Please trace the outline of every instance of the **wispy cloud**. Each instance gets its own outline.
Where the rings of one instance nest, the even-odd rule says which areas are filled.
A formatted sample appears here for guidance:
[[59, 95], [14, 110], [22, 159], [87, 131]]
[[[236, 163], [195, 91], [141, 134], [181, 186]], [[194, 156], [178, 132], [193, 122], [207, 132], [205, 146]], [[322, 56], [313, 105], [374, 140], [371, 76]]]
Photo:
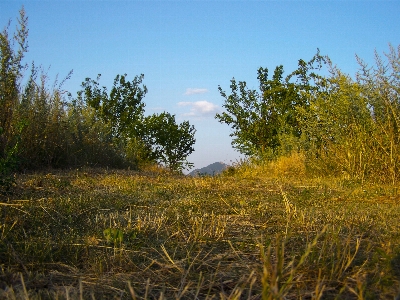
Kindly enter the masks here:
[[155, 107], [150, 107], [146, 109], [152, 111], [158, 112], [167, 110], [163, 107], [159, 106], [153, 106]]
[[187, 88], [185, 94], [183, 95], [189, 95], [200, 94], [207, 93], [208, 91], [207, 89], [201, 88]]
[[178, 106], [186, 106], [190, 107], [190, 112], [184, 114], [184, 116], [200, 117], [204, 117], [213, 115], [218, 112], [219, 108], [218, 106], [210, 102], [206, 101], [197, 101], [195, 102], [180, 102], [179, 101]]

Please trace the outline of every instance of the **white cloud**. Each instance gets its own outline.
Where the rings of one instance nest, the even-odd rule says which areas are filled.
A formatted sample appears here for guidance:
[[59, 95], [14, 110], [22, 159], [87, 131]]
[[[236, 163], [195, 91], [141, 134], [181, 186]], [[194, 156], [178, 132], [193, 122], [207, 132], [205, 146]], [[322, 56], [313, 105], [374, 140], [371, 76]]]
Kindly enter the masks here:
[[184, 116], [204, 117], [207, 116], [213, 115], [218, 112], [219, 109], [218, 106], [210, 102], [206, 101], [202, 100], [204, 101], [188, 102], [180, 102], [179, 101], [178, 106], [189, 106], [190, 108], [190, 112], [184, 114]]
[[207, 93], [208, 91], [207, 89], [201, 88], [187, 88], [185, 94], [183, 95], [189, 95], [200, 94]]
[[160, 106], [153, 106], [155, 107], [150, 107], [145, 110], [156, 111], [158, 112], [159, 111], [165, 111], [165, 108]]

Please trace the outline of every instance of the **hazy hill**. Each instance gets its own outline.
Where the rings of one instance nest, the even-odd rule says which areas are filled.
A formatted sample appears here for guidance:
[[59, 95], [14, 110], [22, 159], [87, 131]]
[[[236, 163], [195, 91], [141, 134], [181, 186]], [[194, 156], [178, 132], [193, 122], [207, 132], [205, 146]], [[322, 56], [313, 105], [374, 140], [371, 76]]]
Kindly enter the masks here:
[[198, 169], [193, 170], [193, 171], [188, 174], [189, 176], [208, 175], [216, 175], [220, 173], [224, 170], [230, 166], [226, 164], [221, 162], [215, 162], [205, 167]]

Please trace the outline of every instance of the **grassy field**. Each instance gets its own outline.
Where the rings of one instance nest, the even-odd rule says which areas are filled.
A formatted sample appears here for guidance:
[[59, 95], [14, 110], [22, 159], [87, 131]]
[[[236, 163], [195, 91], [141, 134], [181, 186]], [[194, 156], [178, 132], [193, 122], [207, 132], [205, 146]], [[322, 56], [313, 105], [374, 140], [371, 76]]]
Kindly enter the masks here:
[[160, 171], [137, 172], [85, 169], [18, 175], [13, 194], [4, 197], [0, 205], [0, 299], [394, 299], [400, 292], [400, 198], [398, 187], [361, 183], [341, 178], [308, 178], [302, 169], [288, 169], [268, 165], [229, 170], [221, 176], [192, 178], [171, 175]]

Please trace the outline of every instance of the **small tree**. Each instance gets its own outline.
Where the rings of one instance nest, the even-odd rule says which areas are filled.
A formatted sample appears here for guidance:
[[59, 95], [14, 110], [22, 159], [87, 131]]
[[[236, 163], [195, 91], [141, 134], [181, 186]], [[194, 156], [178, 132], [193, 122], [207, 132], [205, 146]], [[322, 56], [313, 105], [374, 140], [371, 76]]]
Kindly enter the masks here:
[[250, 156], [259, 155], [263, 156], [268, 155], [277, 156], [282, 144], [280, 139], [282, 135], [293, 135], [299, 137], [301, 132], [298, 125], [297, 118], [296, 106], [304, 104], [295, 84], [283, 79], [283, 66], [278, 66], [275, 70], [272, 79], [268, 79], [268, 68], [260, 68], [258, 71], [258, 78], [260, 85], [260, 91], [252, 90], [248, 89], [245, 82], [236, 83], [235, 79], [231, 79], [231, 95], [228, 96], [219, 86], [220, 95], [225, 98], [225, 103], [223, 106], [227, 111], [216, 115], [216, 119], [231, 126], [233, 130], [232, 136], [234, 138], [231, 144], [242, 153]]
[[195, 140], [194, 135], [196, 131], [193, 125], [190, 125], [188, 121], [185, 121], [179, 124], [176, 123], [175, 117], [176, 116], [166, 112], [150, 116], [145, 118], [143, 124], [143, 132], [142, 137], [145, 142], [152, 150], [152, 157], [161, 163], [166, 165], [171, 171], [180, 171], [185, 167], [190, 168], [194, 165], [187, 161], [187, 156], [191, 154], [194, 150], [193, 146], [196, 140]]
[[[87, 77], [82, 84], [83, 90], [79, 91], [74, 103], [80, 103], [81, 108], [88, 113], [90, 123], [98, 125], [107, 130], [93, 134], [91, 140], [95, 145], [103, 144], [103, 149], [108, 149], [113, 148], [113, 155], [115, 158], [119, 157], [121, 162], [127, 163], [137, 168], [138, 163], [137, 158], [143, 156], [142, 144], [138, 140], [140, 127], [143, 119], [144, 109], [145, 105], [143, 99], [148, 89], [142, 83], [144, 75], [136, 76], [132, 81], [128, 81], [125, 75], [116, 75], [112, 88], [109, 93], [106, 87], [100, 87], [99, 82], [100, 74], [95, 81]], [[137, 146], [138, 149], [133, 149]], [[138, 141], [133, 143], [132, 141]]]
[[230, 136], [234, 137], [232, 145], [242, 153], [251, 156], [275, 156], [292, 150], [292, 146], [285, 143], [300, 137], [302, 133], [299, 123], [298, 108], [307, 108], [309, 94], [318, 87], [311, 82], [320, 79], [312, 70], [321, 68], [327, 58], [320, 56], [318, 52], [309, 63], [299, 59], [299, 68], [284, 78], [283, 66], [277, 66], [271, 79], [268, 78], [268, 68], [258, 68], [259, 91], [247, 89], [246, 82], [242, 81], [237, 83], [235, 79], [231, 79], [231, 94], [229, 95], [219, 87], [220, 95], [226, 99], [223, 106], [227, 111], [216, 115], [216, 119], [231, 126], [233, 130]]
[[101, 118], [112, 126], [112, 134], [114, 138], [124, 138], [134, 136], [137, 130], [136, 126], [139, 123], [143, 116], [145, 104], [142, 100], [147, 92], [146, 86], [141, 86], [144, 75], [137, 76], [131, 81], [126, 80], [126, 74], [116, 76], [113, 86], [109, 94], [106, 87], [100, 88], [98, 82], [101, 76], [100, 73], [95, 81], [87, 77], [82, 84], [83, 90], [78, 93], [78, 98], [82, 98], [87, 105], [95, 109], [99, 118]]

